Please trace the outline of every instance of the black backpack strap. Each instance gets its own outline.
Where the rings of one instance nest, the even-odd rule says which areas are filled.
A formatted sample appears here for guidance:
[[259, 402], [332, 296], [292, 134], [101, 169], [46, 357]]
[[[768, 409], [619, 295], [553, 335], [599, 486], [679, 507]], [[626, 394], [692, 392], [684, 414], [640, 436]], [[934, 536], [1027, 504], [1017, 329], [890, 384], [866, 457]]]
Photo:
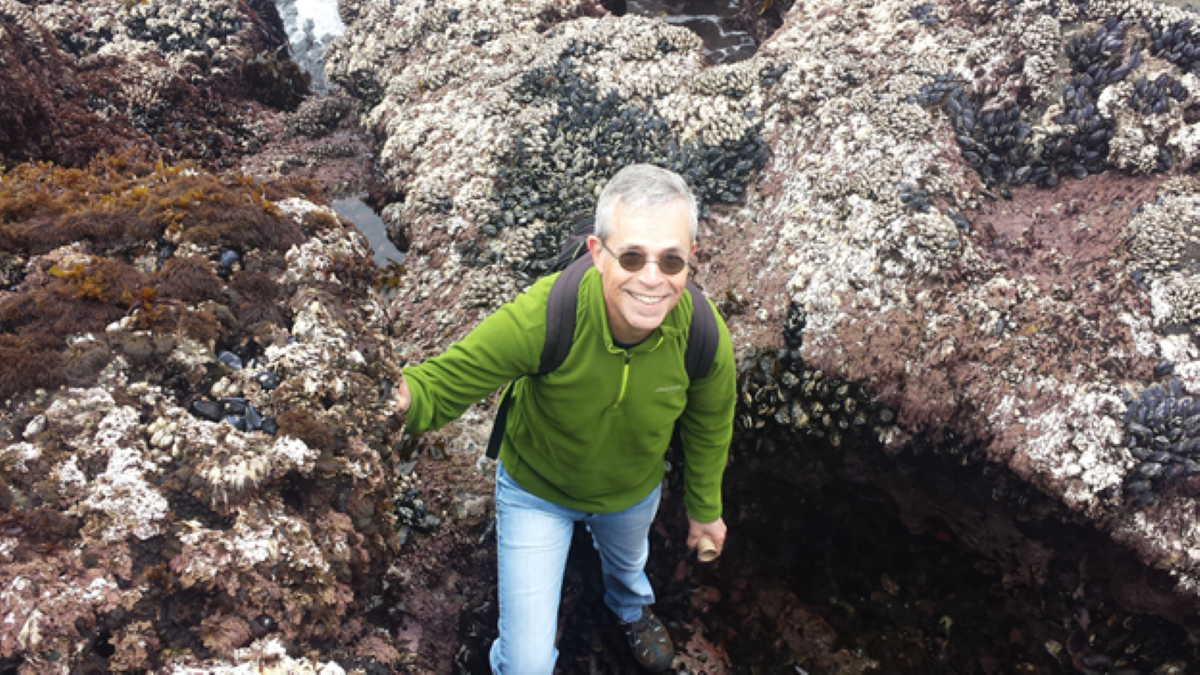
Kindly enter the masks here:
[[504, 392], [501, 399], [486, 451], [486, 456], [491, 459], [496, 460], [498, 456], [506, 425], [507, 415], [513, 399], [513, 390], [517, 381], [515, 379]]
[[583, 276], [592, 265], [591, 255], [583, 255], [566, 268], [555, 280], [549, 293], [546, 312], [546, 335], [537, 375], [544, 375], [554, 371], [564, 362], [571, 349], [575, 329], [579, 287]]
[[690, 380], [700, 379], [707, 376], [714, 360], [719, 341], [719, 332], [712, 308], [703, 293], [689, 280], [686, 287], [692, 298], [693, 311], [685, 357], [685, 367]]
[[[565, 361], [573, 342], [578, 301], [578, 291], [582, 278], [592, 264], [591, 255], [583, 255], [564, 270], [553, 282], [547, 302], [546, 336], [537, 374], [544, 375], [554, 371]], [[497, 459], [505, 429], [507, 416], [512, 403], [516, 380], [504, 391], [490, 437], [486, 454], [491, 459]]]

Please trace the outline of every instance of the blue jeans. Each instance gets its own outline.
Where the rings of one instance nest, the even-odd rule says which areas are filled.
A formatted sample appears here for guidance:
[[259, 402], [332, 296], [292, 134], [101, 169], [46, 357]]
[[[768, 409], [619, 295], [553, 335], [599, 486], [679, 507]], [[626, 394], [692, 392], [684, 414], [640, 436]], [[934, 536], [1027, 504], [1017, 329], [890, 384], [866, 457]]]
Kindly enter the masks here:
[[490, 663], [494, 675], [551, 675], [558, 654], [555, 643], [561, 587], [575, 522], [582, 520], [591, 533], [602, 563], [606, 605], [624, 622], [639, 619], [642, 607], [654, 603], [653, 591], [644, 570], [649, 553], [648, 532], [659, 505], [661, 484], [639, 503], [615, 513], [593, 514], [559, 506], [523, 490], [498, 462], [495, 499], [497, 518], [499, 636], [490, 650]]

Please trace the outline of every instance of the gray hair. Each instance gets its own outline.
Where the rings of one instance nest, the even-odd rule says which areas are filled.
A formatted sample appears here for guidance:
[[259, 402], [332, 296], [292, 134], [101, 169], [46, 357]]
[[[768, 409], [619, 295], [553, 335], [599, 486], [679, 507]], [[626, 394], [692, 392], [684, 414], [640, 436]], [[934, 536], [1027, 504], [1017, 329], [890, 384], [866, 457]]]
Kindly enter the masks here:
[[631, 164], [622, 169], [608, 181], [597, 202], [595, 218], [595, 235], [603, 241], [612, 233], [612, 218], [618, 204], [634, 209], [657, 206], [683, 199], [687, 208], [689, 224], [689, 234], [692, 242], [696, 241], [698, 226], [698, 210], [695, 198], [683, 178], [677, 173], [648, 164]]

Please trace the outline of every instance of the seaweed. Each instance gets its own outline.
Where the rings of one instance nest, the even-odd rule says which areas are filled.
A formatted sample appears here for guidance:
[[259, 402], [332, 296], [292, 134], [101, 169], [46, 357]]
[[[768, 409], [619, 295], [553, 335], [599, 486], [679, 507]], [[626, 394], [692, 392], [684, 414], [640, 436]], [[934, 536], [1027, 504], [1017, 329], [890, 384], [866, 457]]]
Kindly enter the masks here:
[[268, 274], [258, 271], [243, 271], [234, 275], [229, 285], [233, 295], [231, 309], [242, 324], [248, 327], [266, 320], [279, 326], [286, 327], [290, 325], [290, 316], [285, 306], [278, 302], [281, 294], [280, 286]]
[[7, 400], [21, 391], [39, 388], [50, 389], [57, 388], [63, 381], [60, 369], [62, 358], [59, 345], [47, 345], [41, 340], [33, 340], [23, 339], [11, 334], [0, 334], [0, 400]]
[[277, 418], [279, 429], [279, 435], [291, 436], [305, 442], [310, 447], [323, 450], [330, 449], [334, 440], [334, 432], [328, 425], [311, 412], [303, 409], [294, 409], [284, 413]]
[[176, 257], [168, 260], [157, 274], [158, 292], [161, 297], [176, 299], [189, 304], [197, 304], [206, 300], [219, 300], [223, 298], [221, 282], [206, 259], [195, 257]]

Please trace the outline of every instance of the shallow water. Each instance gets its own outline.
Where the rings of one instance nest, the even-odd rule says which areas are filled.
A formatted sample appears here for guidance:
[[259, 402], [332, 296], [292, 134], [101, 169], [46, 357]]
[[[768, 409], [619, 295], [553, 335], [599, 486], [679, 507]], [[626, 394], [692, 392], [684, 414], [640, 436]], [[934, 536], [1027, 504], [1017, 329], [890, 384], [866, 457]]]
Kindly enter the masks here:
[[366, 204], [359, 198], [347, 198], [334, 201], [333, 206], [336, 213], [341, 217], [351, 221], [367, 239], [372, 248], [374, 261], [380, 268], [384, 268], [393, 262], [403, 262], [404, 256], [387, 237], [386, 228], [381, 218]]
[[749, 34], [744, 31], [732, 29], [726, 25], [739, 11], [738, 0], [689, 0], [682, 4], [682, 10], [675, 12], [680, 7], [680, 3], [668, 3], [661, 0], [628, 0], [628, 13], [651, 17], [660, 17], [668, 23], [686, 27], [700, 36], [704, 43], [706, 57], [714, 64], [737, 62], [748, 58], [755, 53], [757, 46]]

